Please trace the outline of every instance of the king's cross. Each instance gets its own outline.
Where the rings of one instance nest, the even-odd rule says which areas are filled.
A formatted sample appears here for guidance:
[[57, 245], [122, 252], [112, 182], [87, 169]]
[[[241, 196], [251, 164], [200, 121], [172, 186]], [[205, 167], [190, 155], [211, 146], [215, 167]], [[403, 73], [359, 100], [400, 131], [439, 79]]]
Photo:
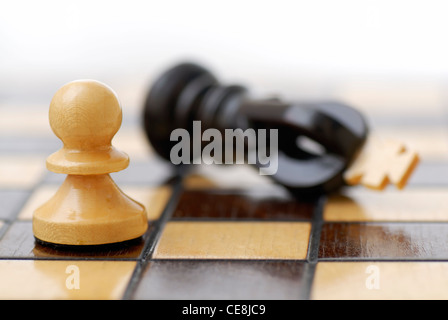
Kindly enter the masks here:
[[350, 167], [345, 171], [344, 178], [348, 185], [361, 184], [368, 188], [378, 190], [383, 190], [390, 182], [398, 188], [403, 190], [410, 176], [416, 167], [419, 161], [419, 157], [417, 153], [399, 141], [391, 140], [383, 140], [376, 137], [370, 137], [367, 142], [366, 146], [362, 150]]

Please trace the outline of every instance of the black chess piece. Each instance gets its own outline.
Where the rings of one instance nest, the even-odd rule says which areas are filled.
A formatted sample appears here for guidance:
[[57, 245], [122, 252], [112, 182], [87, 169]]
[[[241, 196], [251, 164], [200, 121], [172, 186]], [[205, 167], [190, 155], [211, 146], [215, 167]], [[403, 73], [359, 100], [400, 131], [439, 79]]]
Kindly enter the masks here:
[[[270, 99], [260, 100], [251, 98], [245, 87], [237, 85], [223, 85], [206, 69], [193, 63], [182, 63], [168, 70], [157, 79], [150, 90], [144, 105], [144, 128], [150, 142], [156, 151], [162, 158], [170, 160], [170, 150], [178, 142], [169, 140], [172, 130], [179, 128], [185, 129], [192, 135], [193, 121], [197, 120], [201, 121], [201, 129], [216, 128], [222, 132], [226, 129], [278, 129], [278, 171], [270, 177], [275, 181], [284, 186], [297, 195], [328, 193], [344, 185], [343, 174], [365, 142], [368, 132], [367, 124], [361, 113], [354, 108], [338, 102], [286, 102], [279, 99]], [[314, 142], [315, 150], [305, 146], [301, 137]], [[255, 166], [263, 166], [257, 162]]]

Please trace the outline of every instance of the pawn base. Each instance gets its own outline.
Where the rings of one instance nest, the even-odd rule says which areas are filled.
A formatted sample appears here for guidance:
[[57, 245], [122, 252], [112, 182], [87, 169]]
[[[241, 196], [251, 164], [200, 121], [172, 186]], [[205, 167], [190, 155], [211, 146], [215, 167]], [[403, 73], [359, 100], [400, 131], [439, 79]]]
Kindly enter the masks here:
[[137, 238], [143, 235], [149, 226], [144, 206], [125, 195], [116, 185], [108, 174], [91, 176], [69, 175], [54, 196], [46, 203], [34, 212], [33, 221], [33, 228], [34, 236], [41, 241], [49, 243], [67, 245], [96, 245], [117, 243]]
[[142, 246], [144, 243], [144, 237], [142, 236], [137, 238], [120, 242], [114, 243], [103, 244], [93, 245], [76, 245], [58, 244], [44, 241], [35, 237], [34, 236], [36, 246], [34, 250], [44, 250], [51, 249], [56, 250], [60, 252], [64, 252], [91, 253], [102, 253], [106, 251], [108, 252], [119, 251], [123, 250], [123, 248], [129, 248]]

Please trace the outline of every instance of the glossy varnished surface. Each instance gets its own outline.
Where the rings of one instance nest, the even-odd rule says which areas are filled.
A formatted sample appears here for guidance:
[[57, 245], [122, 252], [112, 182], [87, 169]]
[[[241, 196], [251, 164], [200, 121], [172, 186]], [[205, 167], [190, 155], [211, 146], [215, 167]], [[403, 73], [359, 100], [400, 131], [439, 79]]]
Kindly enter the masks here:
[[448, 259], [448, 249], [446, 245], [448, 241], [448, 224], [444, 223], [371, 223], [367, 224], [359, 223], [326, 223], [322, 228], [319, 251], [319, 258], [324, 259], [386, 259], [390, 260], [401, 259], [440, 260]]
[[[311, 220], [315, 207], [315, 201], [309, 200], [309, 202], [301, 201], [297, 201], [284, 190], [277, 188], [270, 188], [263, 190], [254, 188], [237, 192], [230, 190], [190, 190], [183, 192], [178, 205], [175, 210], [173, 217], [177, 219], [227, 219], [250, 220], [275, 220], [279, 221], [286, 220]], [[219, 202], [219, 206], [215, 205]]]
[[[14, 299], [18, 300], [29, 299], [53, 300], [58, 299], [68, 300], [81, 299], [85, 300], [90, 299], [116, 300], [121, 298], [131, 277], [136, 264], [135, 262], [127, 261], [51, 261], [41, 260], [37, 261], [29, 260], [0, 260], [0, 299]], [[67, 274], [75, 270], [84, 276], [76, 289], [70, 289], [71, 287], [66, 285]]]
[[291, 261], [226, 261], [186, 260], [180, 261], [154, 260], [147, 267], [143, 274], [141, 283], [135, 295], [137, 299], [259, 299], [305, 299], [307, 294], [307, 264], [303, 262]]
[[[419, 85], [402, 88], [357, 82], [335, 88], [333, 92], [339, 98], [359, 107], [369, 115], [373, 129], [415, 142], [422, 155], [422, 162], [405, 191], [387, 190], [381, 193], [355, 188], [328, 197], [313, 199], [296, 198], [249, 166], [223, 167], [195, 167], [183, 178], [152, 153], [140, 128], [140, 111], [123, 107], [124, 123], [114, 142], [119, 150], [129, 151], [130, 163], [127, 169], [111, 175], [122, 191], [144, 205], [147, 209], [148, 229], [141, 239], [112, 246], [98, 246], [83, 248], [46, 246], [36, 241], [33, 235], [31, 218], [35, 207], [49, 199], [64, 181], [66, 175], [46, 173], [45, 158], [60, 148], [60, 142], [48, 128], [48, 102], [31, 110], [26, 106], [6, 105], [0, 112], [0, 225], [0, 298], [67, 299], [353, 299], [446, 299], [448, 220], [446, 197], [448, 193], [448, 139], [446, 133], [444, 91]], [[66, 287], [67, 267], [80, 269], [81, 290], [74, 291]]]
[[130, 241], [114, 245], [78, 247], [45, 245], [36, 240], [32, 232], [32, 228], [31, 221], [17, 221], [7, 227], [9, 228], [4, 234], [0, 243], [0, 256], [12, 259], [19, 258], [23, 258], [40, 259], [38, 258], [51, 259], [82, 258], [92, 258], [96, 259], [100, 258], [115, 259], [138, 259], [142, 254], [145, 245], [145, 241], [150, 233], [153, 229], [150, 224], [148, 233], [140, 238]]

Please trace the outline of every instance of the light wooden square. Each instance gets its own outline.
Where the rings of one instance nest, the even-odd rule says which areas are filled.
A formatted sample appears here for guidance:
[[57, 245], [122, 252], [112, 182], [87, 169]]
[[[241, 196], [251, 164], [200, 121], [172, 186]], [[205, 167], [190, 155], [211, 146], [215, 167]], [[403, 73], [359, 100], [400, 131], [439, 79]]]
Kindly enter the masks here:
[[335, 91], [335, 98], [345, 102], [356, 108], [361, 110], [370, 116], [381, 116], [402, 115], [414, 117], [432, 115], [437, 116], [444, 115], [444, 108], [446, 101], [446, 95], [444, 85], [441, 81], [424, 79], [422, 80], [414, 79], [410, 80], [405, 78], [395, 78], [390, 77], [386, 79], [371, 77], [360, 77], [352, 80], [348, 80], [340, 83], [339, 87]]
[[0, 187], [5, 188], [30, 188], [34, 186], [46, 171], [45, 164], [45, 158], [32, 156], [2, 156], [0, 159]]
[[300, 260], [306, 258], [311, 226], [309, 223], [297, 222], [227, 222], [219, 221], [217, 222], [171, 222], [167, 223], [154, 253], [154, 258], [159, 259], [296, 259]]
[[10, 135], [26, 137], [27, 136], [37, 136], [44, 137], [53, 135], [49, 122], [48, 114], [49, 104], [26, 105], [8, 104], [0, 104], [0, 108], [2, 116], [0, 119], [0, 132], [3, 136]]
[[143, 130], [136, 127], [122, 127], [115, 135], [112, 142], [113, 146], [129, 155], [131, 161], [144, 161], [149, 159], [154, 156], [154, 153], [150, 143], [144, 133]]
[[394, 127], [388, 126], [381, 126], [383, 127], [373, 128], [374, 133], [383, 138], [387, 139], [387, 138], [403, 142], [405, 145], [418, 153], [421, 161], [435, 161], [448, 160], [448, 129], [444, 126], [398, 126]]
[[147, 212], [148, 220], [156, 220], [160, 217], [168, 202], [171, 196], [172, 192], [172, 188], [168, 186], [152, 187], [130, 186], [123, 186], [122, 190], [126, 194], [135, 200], [139, 202], [145, 206]]
[[[137, 263], [130, 261], [81, 261], [27, 260], [0, 260], [0, 299], [18, 299], [22, 300], [33, 299], [41, 300], [54, 299], [99, 299], [106, 300], [121, 299]], [[79, 282], [79, 288], [75, 287]]]
[[46, 202], [55, 194], [59, 187], [60, 186], [54, 185], [43, 185], [35, 190], [24, 205], [19, 213], [18, 218], [21, 220], [31, 220], [33, 216], [33, 212], [42, 205]]
[[448, 221], [448, 202], [446, 201], [448, 194], [448, 188], [410, 188], [400, 191], [392, 188], [382, 192], [357, 188], [352, 188], [345, 191], [343, 195], [339, 195], [331, 196], [325, 205], [323, 216], [325, 221], [359, 222], [370, 221]]
[[392, 300], [396, 299], [405, 300], [417, 299], [421, 300], [426, 299], [431, 300], [440, 299], [444, 300], [448, 299], [448, 262], [321, 262], [317, 265], [310, 298], [317, 300]]

